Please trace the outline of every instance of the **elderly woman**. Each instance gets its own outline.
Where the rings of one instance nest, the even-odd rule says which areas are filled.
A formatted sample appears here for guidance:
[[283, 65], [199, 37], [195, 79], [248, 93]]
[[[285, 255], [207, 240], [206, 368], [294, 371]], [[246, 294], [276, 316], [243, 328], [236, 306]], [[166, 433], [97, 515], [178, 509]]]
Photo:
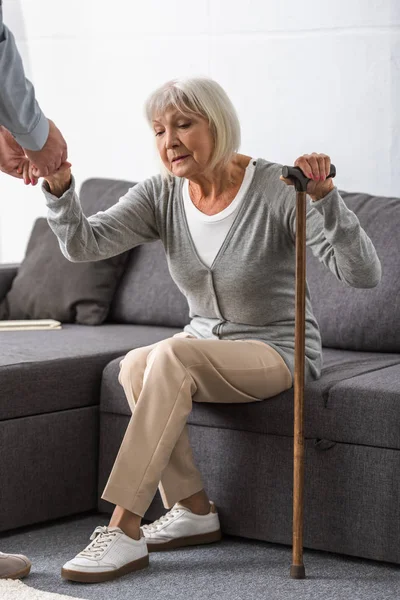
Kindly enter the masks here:
[[[72, 262], [103, 260], [142, 244], [162, 239], [172, 277], [188, 301], [191, 320], [182, 332], [152, 345], [133, 349], [121, 360], [119, 379], [133, 413], [102, 498], [116, 505], [109, 525], [96, 527], [88, 546], [62, 568], [62, 576], [68, 579], [87, 582], [101, 582], [148, 566], [148, 552], [217, 541], [222, 538], [216, 505], [208, 498], [200, 474], [193, 461], [186, 423], [193, 401], [225, 403], [255, 402], [270, 398], [292, 387], [294, 372], [295, 276], [295, 189], [280, 177], [281, 165], [239, 153], [240, 129], [237, 115], [227, 95], [217, 83], [204, 77], [169, 82], [154, 92], [147, 101], [146, 114], [154, 134], [163, 172], [133, 186], [115, 205], [88, 218], [83, 215], [68, 163], [42, 185], [48, 208], [48, 222], [57, 237], [63, 254]], [[380, 279], [380, 263], [374, 247], [353, 212], [348, 209], [329, 175], [330, 156], [315, 153], [299, 157], [294, 163], [308, 176], [307, 243], [314, 255], [346, 285], [364, 288], [376, 286]], [[321, 371], [321, 338], [306, 289], [306, 381], [319, 378]], [[140, 527], [141, 521], [159, 486], [164, 506], [170, 511], [154, 523]], [[30, 164], [23, 173], [32, 180]]]

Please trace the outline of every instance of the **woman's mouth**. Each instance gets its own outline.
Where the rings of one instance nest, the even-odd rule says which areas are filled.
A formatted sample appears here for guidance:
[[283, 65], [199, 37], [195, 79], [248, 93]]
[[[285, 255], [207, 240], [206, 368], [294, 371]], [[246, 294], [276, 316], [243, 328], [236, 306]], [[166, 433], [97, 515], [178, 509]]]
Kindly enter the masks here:
[[174, 160], [173, 161], [174, 164], [178, 164], [182, 162], [187, 158], [190, 156], [188, 155], [186, 155]]

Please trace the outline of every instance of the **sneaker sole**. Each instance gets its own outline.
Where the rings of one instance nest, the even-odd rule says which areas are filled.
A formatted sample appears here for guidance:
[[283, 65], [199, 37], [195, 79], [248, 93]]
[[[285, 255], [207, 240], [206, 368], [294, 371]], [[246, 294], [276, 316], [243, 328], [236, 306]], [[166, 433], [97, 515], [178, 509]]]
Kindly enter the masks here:
[[21, 579], [25, 577], [29, 574], [31, 569], [31, 565], [29, 565], [22, 570], [16, 573], [2, 577], [0, 577], [0, 579], [13, 579], [13, 580], [17, 579]]
[[152, 542], [146, 540], [148, 552], [172, 550], [177, 548], [195, 545], [204, 544], [220, 541], [223, 537], [220, 528], [219, 530], [203, 534], [173, 539], [166, 542]]
[[149, 566], [149, 554], [135, 561], [133, 561], [114, 571], [98, 572], [89, 572], [69, 570], [62, 567], [61, 574], [64, 579], [84, 583], [98, 583], [112, 580], [135, 571], [143, 569]]

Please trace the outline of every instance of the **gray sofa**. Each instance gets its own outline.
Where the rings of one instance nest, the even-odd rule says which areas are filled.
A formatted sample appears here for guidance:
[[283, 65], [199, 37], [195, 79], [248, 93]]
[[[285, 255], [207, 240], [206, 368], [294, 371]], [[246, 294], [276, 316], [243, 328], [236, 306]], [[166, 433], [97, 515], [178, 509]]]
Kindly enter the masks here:
[[[92, 510], [111, 512], [114, 507], [100, 498], [131, 415], [118, 379], [119, 361], [130, 349], [153, 343], [179, 332], [189, 320], [187, 301], [171, 279], [161, 241], [132, 248], [106, 320], [101, 326], [64, 324], [62, 330], [0, 333], [0, 531]], [[321, 378], [305, 386], [305, 432], [306, 442], [304, 547], [400, 563], [400, 266], [400, 199], [341, 192], [347, 206], [353, 210], [375, 246], [383, 267], [380, 286], [372, 289], [353, 289], [342, 283], [307, 251], [307, 281], [323, 344], [323, 368]], [[291, 545], [292, 507], [293, 388], [269, 400], [248, 404], [194, 403], [188, 422], [193, 452], [208, 494], [218, 507], [223, 533]], [[80, 196], [85, 215], [93, 214], [114, 204], [133, 184], [127, 181], [92, 179], [83, 183]], [[7, 294], [19, 265], [0, 266], [0, 300]], [[153, 520], [165, 512], [158, 491], [144, 518]]]

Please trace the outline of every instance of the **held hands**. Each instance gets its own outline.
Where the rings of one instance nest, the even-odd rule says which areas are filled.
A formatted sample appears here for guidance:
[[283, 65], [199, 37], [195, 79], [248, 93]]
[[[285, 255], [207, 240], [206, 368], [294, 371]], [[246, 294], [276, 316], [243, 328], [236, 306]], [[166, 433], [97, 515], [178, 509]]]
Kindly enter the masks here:
[[61, 133], [52, 120], [48, 119], [49, 127], [48, 137], [44, 146], [40, 151], [34, 151], [25, 149], [26, 156], [30, 159], [34, 166], [33, 173], [37, 177], [44, 177], [57, 171], [60, 167], [67, 159], [68, 152], [66, 142]]
[[70, 188], [71, 182], [71, 163], [65, 161], [56, 172], [51, 175], [44, 177], [47, 182], [49, 186], [50, 191], [54, 196], [60, 197]]
[[[50, 189], [59, 189], [63, 188], [68, 189], [71, 178], [71, 163], [66, 161], [51, 175], [44, 176], [44, 179], [48, 182]], [[32, 173], [36, 172], [36, 168], [28, 158], [24, 157], [19, 168], [18, 167], [17, 173], [21, 173], [20, 177], [24, 179], [25, 185], [29, 185], [30, 182], [33, 186], [37, 184], [38, 178]]]
[[[294, 162], [294, 166], [299, 167], [305, 176], [311, 179], [307, 185], [307, 192], [314, 201], [322, 199], [324, 197], [335, 187], [331, 178], [326, 179], [329, 174], [331, 163], [330, 157], [324, 154], [313, 153], [311, 154], [305, 154], [300, 157]], [[288, 185], [294, 185], [294, 183], [289, 179], [280, 176], [281, 180]]]
[[52, 121], [49, 120], [50, 129], [48, 139], [41, 151], [30, 151], [21, 147], [10, 132], [4, 127], [0, 125], [0, 171], [17, 178], [24, 179], [25, 185], [36, 185], [40, 176], [44, 177], [48, 182], [51, 187], [52, 182], [56, 185], [65, 184], [66, 180], [70, 180], [70, 174], [65, 171], [71, 167], [71, 163], [66, 161], [67, 153], [67, 148], [64, 140], [61, 134]]

